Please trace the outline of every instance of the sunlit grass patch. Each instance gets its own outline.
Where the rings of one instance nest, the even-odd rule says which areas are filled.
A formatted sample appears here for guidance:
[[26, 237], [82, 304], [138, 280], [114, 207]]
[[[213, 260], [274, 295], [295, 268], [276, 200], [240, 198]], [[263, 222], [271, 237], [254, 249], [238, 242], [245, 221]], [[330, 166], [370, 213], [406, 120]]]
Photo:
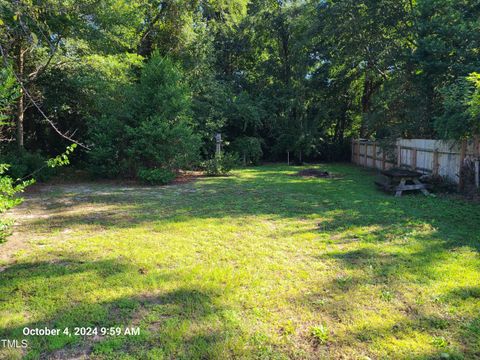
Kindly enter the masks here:
[[347, 358], [437, 359], [441, 356], [460, 359], [475, 358], [480, 352], [479, 233], [480, 210], [479, 205], [441, 197], [433, 198], [411, 195], [397, 199], [375, 190], [372, 173], [346, 164], [321, 167], [341, 176], [329, 179], [305, 179], [291, 176], [299, 167], [269, 166], [235, 171], [231, 177], [205, 178], [192, 183], [161, 187], [125, 187], [101, 184], [59, 186], [50, 192], [33, 195], [18, 212], [19, 223], [12, 241], [18, 241], [20, 247], [0, 266], [0, 338], [22, 338], [22, 327], [138, 326], [143, 330], [140, 336], [86, 336], [30, 339], [29, 349], [16, 351], [31, 359], [52, 356], [67, 358], [87, 354], [91, 359], [232, 358], [304, 359]]

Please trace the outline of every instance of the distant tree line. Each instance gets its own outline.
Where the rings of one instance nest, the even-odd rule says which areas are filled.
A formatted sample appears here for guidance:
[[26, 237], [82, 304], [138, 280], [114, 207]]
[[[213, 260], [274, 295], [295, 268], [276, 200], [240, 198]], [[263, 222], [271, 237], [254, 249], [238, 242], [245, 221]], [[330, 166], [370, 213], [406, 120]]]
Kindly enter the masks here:
[[72, 142], [78, 143], [80, 164], [99, 176], [120, 177], [169, 178], [172, 171], [193, 166], [213, 157], [215, 133], [223, 133], [225, 151], [235, 153], [245, 164], [254, 164], [263, 159], [274, 160], [341, 160], [348, 156], [346, 142], [351, 137], [378, 138], [414, 137], [459, 139], [477, 135], [480, 130], [480, 29], [480, 0], [336, 0], [324, 1], [236, 0], [213, 1], [205, 0], [47, 0], [39, 2], [20, 0], [0, 0], [0, 39], [2, 62], [0, 77], [1, 149], [0, 162], [19, 163], [27, 173], [35, 166], [36, 158], [60, 153]]

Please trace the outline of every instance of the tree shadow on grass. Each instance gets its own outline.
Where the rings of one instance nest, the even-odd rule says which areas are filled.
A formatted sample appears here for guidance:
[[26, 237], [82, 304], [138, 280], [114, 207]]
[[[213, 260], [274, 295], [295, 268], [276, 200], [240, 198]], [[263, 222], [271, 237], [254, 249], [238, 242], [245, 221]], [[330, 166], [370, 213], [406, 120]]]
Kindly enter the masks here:
[[[0, 328], [0, 338], [28, 340], [29, 346], [24, 352], [25, 357], [31, 359], [69, 359], [92, 355], [104, 359], [117, 358], [119, 353], [125, 353], [139, 359], [176, 358], [192, 359], [220, 358], [232, 351], [232, 337], [241, 337], [240, 327], [226, 316], [226, 310], [217, 300], [222, 293], [217, 289], [203, 286], [189, 287], [176, 286], [178, 279], [171, 275], [152, 276], [147, 282], [154, 279], [163, 283], [155, 289], [141, 293], [129, 291], [129, 295], [124, 295], [123, 286], [114, 280], [119, 275], [130, 286], [127, 278], [141, 279], [137, 266], [112, 260], [92, 261], [71, 257], [52, 262], [44, 261], [11, 265], [0, 273], [0, 313], [13, 315], [10, 321], [3, 319], [5, 325]], [[24, 327], [32, 329], [39, 328], [61, 329], [62, 333], [57, 336], [23, 336]], [[76, 336], [72, 333], [75, 327], [97, 328], [99, 333], [88, 336]], [[123, 333], [110, 336], [101, 333], [100, 328], [121, 328]], [[126, 335], [124, 329], [140, 327], [140, 335]], [[92, 286], [88, 286], [78, 292], [72, 291], [89, 280], [96, 283]], [[72, 335], [62, 334], [63, 330], [68, 327]]]
[[[480, 288], [476, 286], [459, 286], [440, 295], [436, 295], [434, 291], [438, 291], [438, 281], [446, 281], [443, 274], [436, 273], [439, 264], [448, 261], [456, 247], [462, 245], [440, 239], [434, 241], [427, 235], [416, 237], [421, 246], [415, 246], [415, 251], [394, 251], [400, 244], [395, 244], [393, 248], [384, 248], [385, 240], [379, 235], [375, 241], [354, 244], [354, 248], [346, 250], [342, 248], [319, 255], [318, 259], [324, 261], [333, 261], [339, 275], [318, 287], [323, 290], [311, 293], [294, 300], [303, 306], [318, 308], [318, 299], [335, 298], [335, 302], [321, 308], [321, 312], [335, 322], [357, 322], [362, 325], [335, 340], [341, 343], [358, 343], [371, 356], [376, 356], [375, 352], [370, 353], [371, 349], [378, 348], [379, 343], [399, 342], [415, 338], [417, 333], [429, 339], [430, 350], [425, 352], [398, 348], [402, 353], [394, 354], [397, 359], [439, 359], [448, 354], [449, 358], [460, 359], [475, 358], [480, 355], [480, 318], [471, 314], [478, 308], [480, 296]], [[374, 313], [376, 308], [385, 313], [382, 324], [376, 319], [370, 323], [362, 318], [361, 312]], [[470, 309], [461, 315], [456, 315], [457, 310]], [[386, 315], [387, 311], [395, 311], [395, 316]], [[437, 288], [431, 292], [430, 287], [436, 284]], [[458, 309], [450, 312], [446, 309]], [[407, 239], [404, 246], [409, 246]], [[352, 273], [356, 275], [342, 275]]]
[[[436, 229], [436, 233], [445, 240], [456, 242], [467, 242], [468, 238], [462, 235], [472, 235], [471, 228], [465, 221], [467, 216], [473, 222], [480, 222], [480, 210], [469, 203], [463, 206], [457, 205], [455, 211], [449, 211], [449, 201], [445, 199], [432, 199], [418, 196], [395, 199], [390, 196], [378, 193], [374, 188], [370, 177], [313, 180], [297, 179], [277, 171], [275, 176], [257, 170], [251, 177], [243, 178], [210, 179], [175, 187], [143, 189], [138, 195], [126, 194], [121, 191], [88, 193], [84, 201], [79, 201], [69, 205], [58, 204], [58, 208], [50, 213], [49, 218], [25, 220], [25, 224], [53, 229], [65, 229], [79, 225], [124, 228], [132, 228], [154, 222], [160, 224], [183, 220], [208, 218], [213, 219], [235, 218], [266, 215], [286, 220], [306, 216], [329, 216], [334, 210], [341, 214], [323, 225], [336, 232], [344, 227], [395, 224], [399, 227], [410, 227], [412, 221], [427, 223]], [[91, 205], [87, 213], [68, 213], [71, 209], [84, 207]], [[480, 241], [470, 241], [469, 245], [480, 248]]]
[[[146, 189], [137, 195], [118, 193], [98, 192], [85, 195], [85, 199], [67, 206], [75, 206], [90, 202], [100, 208], [97, 212], [93, 206], [90, 216], [83, 214], [66, 214], [62, 204], [46, 219], [36, 219], [26, 222], [26, 226], [65, 229], [79, 225], [96, 225], [108, 228], [133, 228], [152, 224], [159, 226], [183, 222], [186, 227], [191, 219], [215, 219], [221, 221], [266, 215], [278, 221], [306, 219], [319, 225], [301, 231], [326, 235], [328, 242], [335, 245], [351, 244], [357, 248], [335, 251], [317, 256], [317, 261], [335, 261], [340, 271], [364, 271], [364, 275], [348, 277], [339, 276], [323, 286], [329, 291], [338, 294], [335, 313], [341, 316], [350, 315], [350, 303], [361, 286], [384, 286], [395, 294], [395, 285], [405, 279], [414, 284], [426, 285], [436, 278], [431, 271], [435, 264], [444, 261], [452, 251], [465, 248], [478, 252], [480, 248], [480, 237], [474, 224], [480, 223], [480, 209], [476, 205], [457, 201], [453, 204], [448, 198], [426, 198], [422, 196], [408, 196], [397, 199], [375, 191], [371, 174], [348, 168], [343, 179], [306, 180], [291, 177], [283, 170], [251, 170], [246, 178], [208, 179], [174, 188]], [[398, 305], [406, 314], [405, 322], [397, 324], [399, 329], [366, 327], [351, 335], [358, 340], [372, 341], [386, 332], [401, 334], [404, 328], [424, 328], [433, 333], [438, 330], [435, 326], [445, 320], [430, 314], [422, 314], [421, 308], [408, 303]], [[167, 344], [175, 344], [160, 350], [176, 358], [185, 357], [197, 346], [184, 345], [190, 341], [187, 335], [173, 335], [169, 332]], [[219, 331], [192, 333], [194, 344], [222, 344], [225, 326], [221, 326]], [[411, 237], [420, 245], [408, 252], [393, 251], [403, 242], [408, 248]], [[320, 294], [313, 294], [296, 300], [309, 307]], [[179, 328], [178, 316], [163, 321]], [[388, 252], [381, 250], [381, 245], [394, 245]], [[466, 320], [475, 328], [476, 320], [470, 317]], [[287, 235], [296, 236], [299, 230], [293, 230]], [[470, 342], [454, 337], [469, 347]], [[437, 355], [425, 354], [425, 359]], [[467, 338], [475, 336], [471, 330]], [[456, 321], [450, 328], [455, 331]], [[452, 302], [453, 298], [444, 301]]]

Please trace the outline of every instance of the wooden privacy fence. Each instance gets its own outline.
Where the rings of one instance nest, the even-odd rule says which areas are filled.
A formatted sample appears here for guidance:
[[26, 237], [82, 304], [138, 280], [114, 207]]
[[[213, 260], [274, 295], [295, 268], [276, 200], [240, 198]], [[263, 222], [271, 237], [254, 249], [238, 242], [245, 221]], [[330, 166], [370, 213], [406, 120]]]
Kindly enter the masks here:
[[461, 183], [460, 174], [461, 164], [468, 160], [474, 161], [476, 170], [476, 185], [479, 186], [479, 170], [480, 146], [478, 140], [467, 142], [453, 142], [438, 140], [416, 139], [398, 139], [392, 151], [388, 152], [383, 149], [377, 142], [359, 139], [352, 141], [352, 162], [359, 165], [367, 167], [385, 170], [394, 167], [399, 167], [408, 168], [425, 174], [438, 175], [457, 183]]

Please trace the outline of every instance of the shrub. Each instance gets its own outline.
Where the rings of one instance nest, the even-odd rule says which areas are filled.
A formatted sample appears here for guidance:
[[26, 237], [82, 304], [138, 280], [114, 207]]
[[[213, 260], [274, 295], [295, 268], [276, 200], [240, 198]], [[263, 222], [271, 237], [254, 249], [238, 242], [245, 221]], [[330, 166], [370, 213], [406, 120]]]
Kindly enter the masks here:
[[[9, 169], [9, 165], [5, 164], [0, 164], [0, 215], [11, 208], [21, 203], [22, 199], [16, 196], [18, 193], [23, 192], [26, 187], [34, 182], [34, 180], [25, 181], [18, 183], [10, 176], [5, 175], [6, 171]], [[11, 222], [0, 219], [0, 242], [3, 242], [9, 233], [10, 223]]]
[[[30, 176], [35, 173], [36, 180], [41, 181], [46, 181], [54, 175], [55, 171], [51, 168], [46, 166], [47, 159], [38, 153], [33, 153], [22, 150], [16, 150], [8, 152], [0, 158], [0, 163], [5, 163], [9, 164], [8, 170], [5, 171], [5, 174], [15, 179], [21, 179]], [[42, 169], [41, 172], [37, 170]]]
[[252, 164], [255, 165], [259, 162], [263, 155], [261, 144], [261, 140], [259, 138], [251, 137], [241, 137], [234, 140], [232, 144], [233, 150], [239, 154], [242, 160], [244, 165]]
[[[22, 181], [19, 176], [15, 178], [10, 177], [7, 173], [11, 167], [9, 164], [0, 164], [0, 215], [15, 206], [21, 203], [24, 200], [16, 195], [24, 191], [26, 187], [36, 182], [33, 176], [37, 177], [43, 169], [50, 169], [67, 165], [70, 163], [69, 157], [75, 149], [77, 145], [73, 144], [66, 148], [65, 152], [55, 157], [46, 160], [42, 158], [42, 161], [38, 163], [38, 167], [34, 169], [27, 174], [30, 178], [30, 180]], [[9, 232], [11, 222], [0, 219], [0, 242], [4, 241]]]
[[222, 154], [217, 155], [213, 158], [208, 160], [203, 163], [203, 168], [206, 174], [210, 176], [216, 176], [225, 175], [229, 173], [238, 163], [238, 157], [234, 154], [229, 153], [225, 154], [221, 153]]
[[458, 139], [467, 138], [474, 134], [478, 134], [480, 130], [480, 74], [473, 73], [468, 76], [458, 79], [448, 86], [440, 90], [443, 99], [443, 113], [435, 118], [435, 129], [440, 136], [447, 139]]
[[458, 187], [456, 183], [449, 179], [445, 177], [438, 175], [431, 175], [422, 177], [422, 181], [428, 185], [431, 192], [436, 193], [453, 193], [457, 191]]
[[139, 179], [148, 184], [155, 185], [163, 185], [167, 184], [171, 182], [175, 179], [175, 174], [171, 171], [167, 169], [159, 168], [153, 169], [140, 169], [137, 175]]
[[131, 140], [131, 146], [127, 151], [128, 157], [134, 160], [135, 164], [148, 168], [158, 167], [167, 168], [171, 170], [191, 167], [196, 161], [198, 156], [199, 142], [198, 137], [194, 135], [192, 130], [186, 121], [178, 121], [177, 123], [171, 124], [165, 119], [158, 117], [153, 117], [141, 122], [140, 126], [133, 128], [127, 126], [127, 131]]
[[119, 176], [124, 177], [133, 177], [135, 174], [131, 171], [126, 153], [129, 141], [126, 136], [125, 123], [115, 117], [105, 116], [91, 121], [89, 125], [89, 135], [90, 141], [93, 145], [91, 150], [88, 154], [89, 158], [89, 163], [88, 168], [91, 173], [96, 176], [108, 178], [115, 178]]

